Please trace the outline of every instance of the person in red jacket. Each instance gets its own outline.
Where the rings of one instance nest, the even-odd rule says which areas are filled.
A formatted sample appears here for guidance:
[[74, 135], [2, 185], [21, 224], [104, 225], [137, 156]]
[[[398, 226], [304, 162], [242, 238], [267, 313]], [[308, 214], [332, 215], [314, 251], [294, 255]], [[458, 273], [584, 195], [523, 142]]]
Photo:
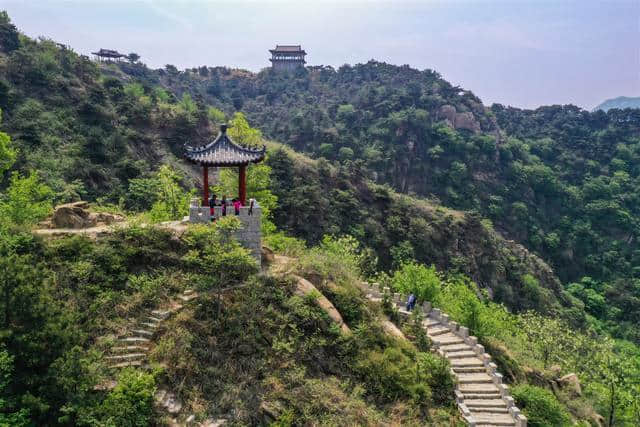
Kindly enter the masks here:
[[235, 212], [235, 215], [239, 215], [240, 211], [240, 208], [242, 205], [241, 201], [237, 198], [236, 198], [234, 199], [233, 200], [233, 204]]

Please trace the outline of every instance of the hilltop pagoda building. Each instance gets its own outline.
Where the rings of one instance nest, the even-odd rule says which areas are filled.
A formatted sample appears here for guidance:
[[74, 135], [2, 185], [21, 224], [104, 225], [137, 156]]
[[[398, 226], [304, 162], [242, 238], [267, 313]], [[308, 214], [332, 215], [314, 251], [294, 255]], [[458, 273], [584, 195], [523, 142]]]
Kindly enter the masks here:
[[276, 70], [292, 71], [299, 67], [303, 67], [306, 62], [305, 60], [306, 52], [301, 47], [301, 45], [276, 45], [276, 48], [268, 51], [273, 55], [270, 59], [273, 69]]
[[264, 145], [261, 149], [253, 149], [240, 146], [234, 143], [226, 134], [227, 125], [220, 125], [220, 133], [214, 141], [203, 147], [194, 148], [187, 146], [185, 148], [185, 155], [186, 159], [193, 163], [200, 165], [203, 169], [203, 206], [208, 206], [209, 200], [209, 188], [208, 171], [209, 167], [239, 167], [238, 196], [243, 205], [246, 205], [246, 167], [251, 163], [257, 163], [261, 161], [265, 158], [266, 148]]
[[116, 61], [118, 62], [127, 57], [127, 55], [117, 52], [119, 51], [106, 49], [101, 48], [98, 52], [92, 52], [92, 54], [96, 56], [97, 60], [101, 62], [106, 61]]

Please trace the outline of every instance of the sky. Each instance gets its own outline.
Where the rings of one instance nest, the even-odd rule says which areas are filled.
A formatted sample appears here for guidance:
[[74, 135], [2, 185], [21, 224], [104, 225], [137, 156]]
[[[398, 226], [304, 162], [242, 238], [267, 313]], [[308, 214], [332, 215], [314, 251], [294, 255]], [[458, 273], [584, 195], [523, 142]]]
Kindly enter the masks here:
[[640, 96], [640, 0], [323, 0], [172, 0], [67, 0], [0, 0], [0, 10], [5, 9], [21, 32], [33, 37], [44, 36], [69, 45], [77, 52], [87, 54], [100, 48], [115, 49], [124, 53], [137, 52], [148, 66], [155, 68], [170, 64], [183, 68], [205, 65], [237, 67], [257, 71], [270, 65], [268, 50], [279, 44], [301, 44], [306, 51], [308, 65], [339, 65], [362, 63], [371, 59], [437, 71], [447, 80], [473, 92], [487, 105], [498, 103], [524, 108], [555, 104], [574, 104], [589, 110], [606, 99], [619, 96]]

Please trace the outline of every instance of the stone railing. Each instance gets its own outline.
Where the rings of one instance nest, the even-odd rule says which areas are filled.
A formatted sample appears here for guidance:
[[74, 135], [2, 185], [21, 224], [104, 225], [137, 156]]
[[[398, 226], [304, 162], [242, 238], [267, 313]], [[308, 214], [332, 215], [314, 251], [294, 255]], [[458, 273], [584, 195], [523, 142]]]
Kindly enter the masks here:
[[[253, 207], [246, 206], [240, 207], [238, 215], [235, 214], [235, 210], [233, 206], [227, 206], [226, 215], [238, 218], [242, 224], [242, 228], [234, 233], [234, 237], [245, 247], [251, 251], [253, 256], [259, 264], [261, 260], [261, 208], [256, 201]], [[189, 222], [206, 224], [211, 223], [211, 213], [209, 207], [200, 206], [200, 199], [192, 199], [189, 211]], [[222, 207], [217, 205], [214, 209], [214, 219], [222, 218]]]
[[[449, 315], [436, 308], [433, 308], [431, 302], [425, 302], [414, 309], [420, 309], [426, 319], [431, 319], [444, 327], [448, 328], [450, 332], [459, 337], [482, 362], [485, 371], [489, 376], [500, 393], [500, 397], [514, 421], [515, 427], [526, 427], [527, 419], [515, 405], [514, 399], [510, 394], [509, 387], [503, 383], [503, 376], [497, 370], [497, 366], [493, 361], [482, 345], [478, 343], [477, 337], [469, 335], [469, 329], [450, 319]], [[389, 287], [381, 287], [376, 283], [371, 284], [363, 282], [368, 298], [375, 301], [381, 301], [385, 293], [389, 295], [393, 305], [399, 309], [399, 314], [406, 317], [412, 314], [404, 308], [408, 297], [399, 293], [392, 293]], [[461, 413], [466, 422], [472, 427], [478, 424], [469, 408], [465, 403], [463, 394], [458, 387], [455, 392], [456, 402]], [[439, 348], [435, 349], [441, 357], [448, 358], [446, 353]], [[457, 377], [456, 373], [451, 368], [451, 374]], [[425, 327], [428, 335], [428, 327]]]

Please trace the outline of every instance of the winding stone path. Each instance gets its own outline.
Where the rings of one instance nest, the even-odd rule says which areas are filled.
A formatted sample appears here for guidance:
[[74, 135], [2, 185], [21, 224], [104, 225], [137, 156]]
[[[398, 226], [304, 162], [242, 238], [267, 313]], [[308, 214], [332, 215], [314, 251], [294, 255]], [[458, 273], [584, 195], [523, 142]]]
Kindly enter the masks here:
[[[116, 370], [127, 367], [147, 367], [147, 357], [157, 331], [161, 324], [173, 314], [181, 310], [184, 304], [198, 297], [198, 293], [188, 288], [182, 294], [178, 295], [174, 301], [170, 301], [168, 309], [157, 309], [147, 311], [141, 320], [125, 335], [118, 337], [116, 344], [110, 349], [110, 353], [104, 358], [110, 369]], [[196, 423], [194, 414], [184, 415], [180, 418], [185, 420], [179, 422], [178, 418], [183, 408], [183, 404], [173, 391], [159, 388], [154, 396], [156, 406], [169, 414], [171, 418], [171, 426], [185, 426], [216, 427], [224, 425], [227, 420], [223, 419], [208, 419], [200, 423]], [[114, 388], [118, 383], [114, 380], [108, 380], [97, 386], [95, 390], [109, 390]]]
[[[477, 338], [469, 335], [468, 329], [450, 320], [448, 315], [444, 314], [438, 309], [432, 309], [430, 302], [415, 308], [422, 310], [425, 317], [422, 324], [438, 353], [450, 362], [452, 372], [457, 380], [457, 386], [455, 391], [458, 407], [469, 426], [476, 427], [510, 426], [515, 427], [526, 427], [527, 419], [521, 414], [509, 392], [508, 386], [502, 383], [502, 375], [496, 371], [497, 367], [491, 360], [491, 356], [484, 351], [484, 346], [477, 344]], [[362, 283], [368, 299], [381, 302], [383, 294], [377, 284]], [[392, 294], [392, 300], [402, 316], [407, 317], [412, 313], [405, 310], [404, 304], [405, 298], [398, 294]], [[390, 289], [384, 289], [385, 293]]]

